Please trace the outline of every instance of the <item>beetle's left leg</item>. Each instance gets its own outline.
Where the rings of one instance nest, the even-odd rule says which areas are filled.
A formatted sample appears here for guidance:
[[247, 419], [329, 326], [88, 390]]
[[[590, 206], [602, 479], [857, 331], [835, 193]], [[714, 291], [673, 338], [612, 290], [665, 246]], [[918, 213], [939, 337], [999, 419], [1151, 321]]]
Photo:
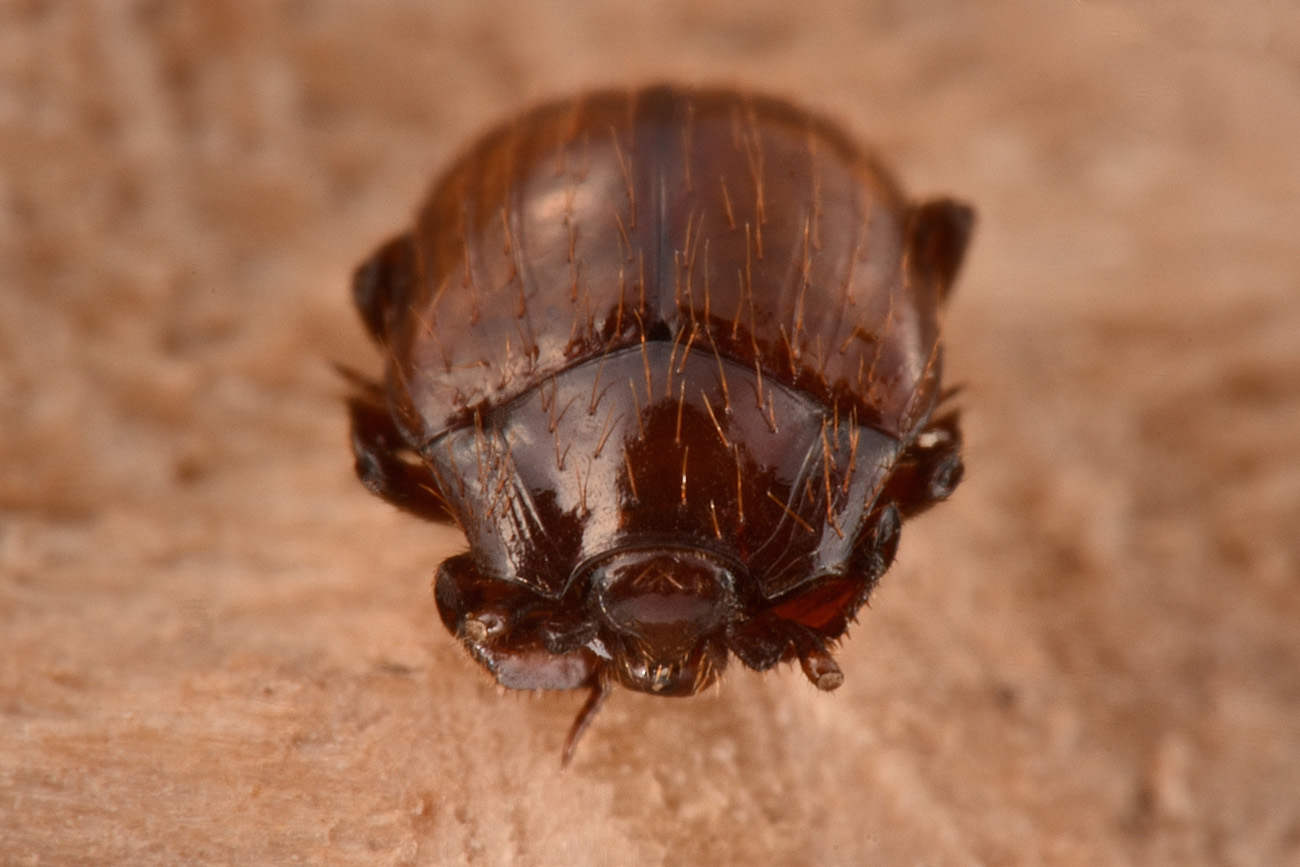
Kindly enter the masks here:
[[387, 323], [390, 310], [404, 310], [414, 281], [415, 267], [415, 255], [410, 235], [401, 235], [387, 242], [356, 270], [353, 277], [353, 297], [354, 303], [373, 339], [381, 345], [387, 343]]
[[881, 497], [882, 501], [895, 503], [901, 517], [907, 518], [920, 513], [951, 495], [963, 477], [964, 467], [960, 454], [962, 442], [957, 413], [953, 412], [932, 421], [903, 453]]
[[428, 520], [443, 523], [454, 523], [455, 519], [429, 470], [415, 457], [397, 429], [387, 406], [363, 395], [349, 399], [352, 427], [351, 436], [357, 476], [368, 490], [398, 508]]

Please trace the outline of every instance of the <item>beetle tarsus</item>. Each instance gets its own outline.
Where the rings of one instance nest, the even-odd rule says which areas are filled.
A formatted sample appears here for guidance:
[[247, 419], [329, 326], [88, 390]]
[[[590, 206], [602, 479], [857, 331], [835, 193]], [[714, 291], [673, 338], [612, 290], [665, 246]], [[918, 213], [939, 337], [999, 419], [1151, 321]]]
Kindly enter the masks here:
[[567, 766], [573, 757], [578, 742], [589, 726], [601, 708], [611, 692], [611, 687], [605, 679], [597, 676], [585, 702], [574, 722], [568, 734], [563, 748], [561, 766]]

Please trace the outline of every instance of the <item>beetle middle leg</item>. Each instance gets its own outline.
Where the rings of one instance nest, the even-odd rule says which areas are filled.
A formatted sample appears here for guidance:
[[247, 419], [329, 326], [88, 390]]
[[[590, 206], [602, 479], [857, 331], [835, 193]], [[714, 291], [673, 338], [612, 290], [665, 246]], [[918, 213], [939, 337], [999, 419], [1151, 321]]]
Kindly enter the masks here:
[[398, 508], [428, 520], [441, 523], [455, 523], [455, 517], [450, 513], [431, 473], [412, 453], [396, 427], [387, 406], [366, 396], [355, 396], [348, 401], [352, 424], [351, 437], [357, 476], [368, 490]]
[[964, 474], [964, 466], [960, 456], [962, 441], [956, 412], [934, 419], [903, 453], [881, 499], [895, 503], [902, 518], [909, 518], [948, 498], [954, 491]]

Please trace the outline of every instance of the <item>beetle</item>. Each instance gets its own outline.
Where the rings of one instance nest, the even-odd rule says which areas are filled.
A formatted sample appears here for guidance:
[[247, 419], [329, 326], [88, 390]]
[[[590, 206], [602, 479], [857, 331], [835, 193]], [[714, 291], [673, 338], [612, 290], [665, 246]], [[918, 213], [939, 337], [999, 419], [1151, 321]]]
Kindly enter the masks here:
[[817, 689], [835, 690], [844, 680], [831, 652], [895, 556], [901, 522], [951, 495], [963, 473], [958, 415], [942, 405], [940, 318], [974, 225], [973, 210], [954, 199], [909, 202], [883, 165], [827, 120], [777, 98], [726, 89], [655, 87], [594, 92], [543, 105], [489, 131], [451, 166], [418, 212], [413, 227], [384, 245], [354, 273], [353, 297], [364, 324], [387, 358], [383, 381], [361, 385], [349, 403], [357, 475], [370, 491], [410, 514], [463, 529], [469, 550], [442, 562], [433, 585], [443, 624], [505, 688], [590, 690], [563, 749], [564, 762], [614, 685], [668, 697], [693, 695], [718, 679], [732, 655], [756, 671], [796, 659]]

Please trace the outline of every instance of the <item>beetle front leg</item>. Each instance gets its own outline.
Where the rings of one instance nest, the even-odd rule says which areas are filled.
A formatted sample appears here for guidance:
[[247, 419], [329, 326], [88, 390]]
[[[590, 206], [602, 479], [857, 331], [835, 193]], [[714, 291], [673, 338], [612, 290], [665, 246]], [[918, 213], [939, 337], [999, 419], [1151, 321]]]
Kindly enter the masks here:
[[361, 396], [349, 399], [352, 427], [351, 436], [357, 476], [368, 490], [398, 508], [428, 520], [440, 523], [456, 523], [430, 472], [424, 465], [406, 457], [411, 451], [397, 429], [386, 406]]

